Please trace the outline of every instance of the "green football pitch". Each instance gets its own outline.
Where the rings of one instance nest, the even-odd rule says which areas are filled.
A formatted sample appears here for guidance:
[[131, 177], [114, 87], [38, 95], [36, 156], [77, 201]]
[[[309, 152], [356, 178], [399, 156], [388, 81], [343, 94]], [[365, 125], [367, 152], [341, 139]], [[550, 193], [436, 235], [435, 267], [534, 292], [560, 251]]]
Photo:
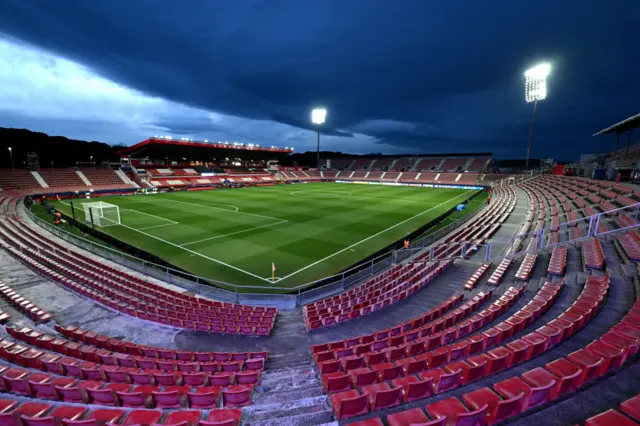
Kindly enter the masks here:
[[[325, 183], [213, 190], [102, 198], [101, 201], [120, 206], [121, 225], [102, 227], [102, 231], [165, 260], [196, 275], [228, 283], [252, 286], [274, 286], [290, 288], [337, 273], [407, 235], [473, 195], [475, 190]], [[57, 209], [71, 214], [69, 200], [56, 202]], [[78, 211], [90, 200], [76, 199], [73, 204]], [[271, 281], [272, 263], [276, 265], [275, 284]], [[78, 219], [84, 219], [84, 212], [76, 211]]]

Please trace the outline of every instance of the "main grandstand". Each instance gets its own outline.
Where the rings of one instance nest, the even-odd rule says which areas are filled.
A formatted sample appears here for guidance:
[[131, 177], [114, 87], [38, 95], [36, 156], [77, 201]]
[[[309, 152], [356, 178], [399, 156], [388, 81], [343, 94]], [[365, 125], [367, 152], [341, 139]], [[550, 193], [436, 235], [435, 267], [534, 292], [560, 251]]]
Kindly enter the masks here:
[[503, 423], [533, 424], [637, 424], [640, 420], [637, 354], [640, 343], [639, 221], [640, 189], [631, 183], [564, 175], [562, 167], [504, 174], [489, 154], [324, 157], [320, 169], [279, 166], [292, 149], [151, 138], [119, 152], [119, 160], [104, 167], [0, 169], [0, 320], [3, 324], [0, 349], [0, 420], [7, 425], [35, 426], [124, 424], [251, 425], [479, 425]]

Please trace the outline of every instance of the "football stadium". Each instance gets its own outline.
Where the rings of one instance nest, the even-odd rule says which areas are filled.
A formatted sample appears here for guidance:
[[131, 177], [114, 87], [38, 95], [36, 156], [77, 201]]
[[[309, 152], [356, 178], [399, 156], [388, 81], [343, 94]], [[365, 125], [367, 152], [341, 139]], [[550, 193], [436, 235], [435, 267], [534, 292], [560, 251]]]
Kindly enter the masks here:
[[[110, 84], [141, 86], [114, 71], [91, 81], [89, 71], [101, 61], [92, 55], [81, 78], [71, 79], [70, 84], [107, 90], [98, 105], [105, 122], [88, 115], [88, 141], [11, 128], [0, 127], [0, 426], [86, 426], [125, 425], [235, 426], [318, 425], [329, 426], [640, 425], [640, 144], [633, 142], [640, 127], [640, 114], [603, 118], [595, 128], [579, 129], [584, 145], [559, 146], [549, 133], [563, 131], [550, 123], [555, 117], [552, 82], [568, 69], [560, 60], [530, 64], [521, 74], [517, 93], [509, 91], [526, 115], [526, 131], [512, 158], [504, 154], [517, 144], [451, 137], [422, 137], [424, 129], [387, 119], [375, 123], [385, 131], [368, 139], [366, 148], [358, 148], [367, 126], [332, 120], [333, 107], [347, 115], [350, 105], [328, 96], [300, 113], [308, 122], [269, 116], [273, 126], [288, 125], [282, 144], [272, 143], [268, 133], [253, 131], [229, 105], [226, 115], [212, 111], [190, 129], [169, 123], [194, 111], [170, 104], [166, 92], [147, 90], [159, 98], [137, 102], [122, 115], [106, 117], [113, 99], [126, 96]], [[242, 71], [245, 36], [267, 51], [273, 40], [263, 33], [251, 36], [245, 9], [229, 5], [228, 25], [242, 14], [243, 32], [223, 39], [234, 44], [235, 84], [259, 96], [233, 99], [232, 105], [254, 98], [250, 119], [264, 108], [277, 108], [270, 86], [249, 81]], [[183, 76], [156, 57], [141, 68], [149, 85], [157, 77], [151, 68], [166, 67], [163, 84], [184, 90], [195, 83], [185, 60]], [[69, 118], [53, 117], [67, 135], [86, 135], [73, 116], [87, 109], [88, 94], [76, 109], [64, 109]], [[123, 144], [95, 142], [110, 120], [125, 124], [117, 134], [131, 133]], [[93, 43], [106, 56], [110, 49], [84, 27], [71, 25], [73, 45]], [[342, 47], [355, 56], [359, 47], [342, 34], [325, 39], [337, 59]], [[169, 46], [182, 46], [179, 31], [167, 26], [153, 37]], [[225, 120], [235, 123], [232, 142], [203, 137], [215, 133]], [[5, 32], [16, 40], [33, 41], [0, 18], [0, 52]], [[282, 84], [292, 105], [307, 80], [295, 79]], [[147, 109], [160, 105], [162, 123], [136, 125]], [[112, 38], [128, 35], [125, 23], [100, 10], [105, 23], [120, 22], [120, 30], [103, 30]], [[29, 122], [34, 130], [42, 128], [45, 114], [33, 104]], [[112, 57], [134, 61], [135, 38]], [[319, 13], [318, 23], [326, 30], [340, 28], [337, 14], [331, 20]], [[502, 104], [486, 96], [505, 116], [496, 118], [501, 129], [512, 125]], [[296, 37], [268, 52], [283, 60]], [[26, 9], [11, 5], [6, 15], [21, 23]], [[139, 139], [138, 129], [173, 129]], [[348, 17], [350, 32], [367, 27], [355, 17]], [[62, 50], [61, 35], [52, 31], [45, 38]], [[407, 69], [419, 63], [397, 54], [396, 61]], [[44, 84], [33, 67], [28, 73], [34, 88]], [[50, 58], [44, 68], [64, 63], [53, 75], [73, 66]], [[469, 128], [486, 118], [463, 115]], [[46, 21], [62, 18], [56, 8], [47, 10]], [[359, 109], [377, 121], [377, 113], [360, 104]], [[199, 56], [191, 59], [219, 78]], [[0, 125], [12, 119], [0, 109]], [[187, 54], [204, 38], [183, 47]], [[304, 151], [292, 146], [291, 139], [300, 140]], [[335, 87], [345, 90], [344, 80], [334, 80]], [[146, 10], [154, 19], [166, 12]], [[278, 26], [267, 12], [260, 18]], [[419, 90], [398, 94], [412, 99]], [[308, 42], [322, 52], [324, 42]], [[389, 95], [372, 84], [367, 90]], [[570, 107], [587, 100], [576, 96]], [[384, 8], [393, 17], [398, 6]], [[176, 21], [186, 6], [175, 9]]]

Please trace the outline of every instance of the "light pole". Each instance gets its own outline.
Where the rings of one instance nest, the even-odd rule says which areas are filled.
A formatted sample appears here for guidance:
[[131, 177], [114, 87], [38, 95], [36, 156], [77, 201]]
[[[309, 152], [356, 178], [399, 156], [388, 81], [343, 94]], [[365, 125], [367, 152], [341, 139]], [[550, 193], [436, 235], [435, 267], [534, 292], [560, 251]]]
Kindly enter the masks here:
[[529, 69], [525, 73], [526, 80], [525, 93], [525, 98], [527, 103], [533, 102], [533, 112], [526, 158], [526, 169], [529, 168], [530, 155], [534, 131], [537, 105], [537, 101], [546, 99], [547, 93], [546, 79], [551, 71], [551, 65], [547, 63], [543, 63]]
[[325, 108], [316, 108], [312, 110], [311, 119], [312, 119], [312, 123], [317, 126], [317, 147], [316, 166], [317, 170], [321, 168], [320, 163], [320, 126], [325, 123], [326, 119], [327, 111]]
[[12, 152], [12, 147], [8, 147], [8, 150], [10, 155], [12, 168], [12, 172], [14, 172], [15, 171], [14, 166], [14, 162]]

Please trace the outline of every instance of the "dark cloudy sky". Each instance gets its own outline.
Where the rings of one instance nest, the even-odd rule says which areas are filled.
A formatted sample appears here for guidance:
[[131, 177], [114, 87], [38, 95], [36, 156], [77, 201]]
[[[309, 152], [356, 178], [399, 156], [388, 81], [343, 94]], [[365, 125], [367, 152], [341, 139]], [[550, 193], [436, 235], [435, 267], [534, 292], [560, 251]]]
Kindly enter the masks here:
[[370, 152], [403, 153], [493, 151], [496, 157], [523, 157], [525, 152], [532, 107], [524, 102], [524, 70], [540, 61], [552, 62], [548, 99], [539, 105], [533, 155], [573, 159], [578, 152], [598, 152], [614, 147], [613, 137], [592, 138], [592, 133], [640, 111], [640, 0], [231, 0], [0, 0], [0, 127], [23, 127], [76, 138], [130, 144], [156, 134], [296, 147], [297, 152], [314, 148], [315, 137], [309, 126], [309, 109], [320, 104], [329, 110], [323, 144], [328, 149], [361, 153]]

